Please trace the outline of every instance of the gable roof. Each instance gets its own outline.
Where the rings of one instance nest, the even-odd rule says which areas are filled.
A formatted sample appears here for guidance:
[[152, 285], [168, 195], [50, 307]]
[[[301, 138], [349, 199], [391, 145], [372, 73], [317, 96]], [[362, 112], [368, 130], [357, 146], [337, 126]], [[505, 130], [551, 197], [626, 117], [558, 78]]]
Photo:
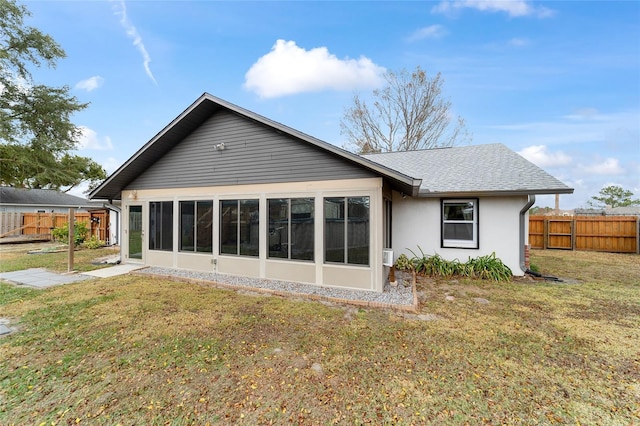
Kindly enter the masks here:
[[120, 199], [122, 190], [137, 177], [150, 167], [218, 111], [223, 109], [245, 118], [265, 125], [294, 138], [301, 142], [314, 146], [334, 155], [373, 172], [389, 180], [393, 187], [408, 194], [417, 194], [420, 186], [420, 180], [342, 149], [262, 116], [206, 93], [205, 93], [142, 147], [99, 186], [89, 194], [89, 199]]
[[30, 189], [7, 187], [0, 187], [0, 204], [7, 205], [23, 205], [49, 207], [94, 207], [98, 205], [86, 199], [54, 190], [42, 189]]
[[449, 195], [457, 196], [484, 195], [569, 194], [574, 190], [502, 144], [489, 144], [424, 150], [373, 154], [364, 157], [390, 168], [400, 170], [409, 175], [422, 180], [418, 195], [423, 197]]

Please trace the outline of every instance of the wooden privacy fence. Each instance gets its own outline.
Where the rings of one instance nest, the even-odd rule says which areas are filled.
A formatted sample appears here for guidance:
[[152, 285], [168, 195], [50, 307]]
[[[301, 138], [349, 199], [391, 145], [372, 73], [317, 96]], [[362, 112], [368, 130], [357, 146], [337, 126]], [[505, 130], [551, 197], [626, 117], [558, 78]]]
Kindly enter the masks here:
[[[31, 238], [46, 239], [52, 239], [52, 229], [63, 226], [68, 223], [68, 214], [62, 213], [1, 213], [0, 219], [2, 231], [0, 237], [13, 237], [26, 236]], [[89, 212], [75, 212], [75, 222], [85, 222], [87, 227], [90, 231], [89, 236], [94, 236], [104, 241], [108, 240], [109, 216], [108, 210], [98, 210]]]
[[640, 218], [633, 216], [529, 216], [529, 245], [535, 249], [558, 249], [595, 251], [625, 253], [640, 253], [639, 240]]

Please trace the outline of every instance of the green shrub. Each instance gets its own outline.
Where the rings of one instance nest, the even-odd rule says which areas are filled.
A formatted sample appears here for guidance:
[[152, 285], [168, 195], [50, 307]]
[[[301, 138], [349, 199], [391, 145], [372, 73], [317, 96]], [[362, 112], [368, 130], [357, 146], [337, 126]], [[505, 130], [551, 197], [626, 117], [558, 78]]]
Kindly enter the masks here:
[[412, 269], [412, 264], [410, 260], [406, 255], [407, 254], [401, 254], [396, 261], [394, 267], [399, 270], [408, 270]]
[[503, 264], [501, 260], [496, 257], [495, 252], [490, 255], [482, 256], [475, 258], [470, 258], [465, 264], [456, 259], [450, 261], [443, 258], [438, 254], [430, 256], [426, 255], [418, 245], [420, 256], [408, 248], [413, 255], [408, 261], [417, 273], [424, 275], [449, 278], [453, 276], [460, 276], [473, 278], [488, 279], [496, 281], [509, 281], [513, 274], [509, 267]]
[[105, 242], [101, 240], [96, 236], [92, 236], [83, 243], [83, 247], [87, 248], [88, 249], [96, 249], [104, 247], [106, 244]]
[[[87, 238], [89, 234], [89, 229], [86, 222], [76, 222], [74, 225], [74, 245], [79, 245], [83, 243]], [[52, 235], [55, 240], [62, 243], [68, 243], [69, 235], [69, 226], [67, 222], [63, 226], [52, 229]]]

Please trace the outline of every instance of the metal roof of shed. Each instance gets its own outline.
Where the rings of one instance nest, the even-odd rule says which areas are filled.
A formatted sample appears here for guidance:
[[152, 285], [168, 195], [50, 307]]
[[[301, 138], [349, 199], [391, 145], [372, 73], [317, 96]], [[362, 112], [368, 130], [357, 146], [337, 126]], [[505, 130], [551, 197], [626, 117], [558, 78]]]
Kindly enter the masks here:
[[0, 204], [7, 205], [22, 205], [52, 207], [95, 207], [100, 204], [93, 203], [87, 199], [75, 196], [54, 190], [46, 189], [30, 189], [7, 187], [0, 187]]

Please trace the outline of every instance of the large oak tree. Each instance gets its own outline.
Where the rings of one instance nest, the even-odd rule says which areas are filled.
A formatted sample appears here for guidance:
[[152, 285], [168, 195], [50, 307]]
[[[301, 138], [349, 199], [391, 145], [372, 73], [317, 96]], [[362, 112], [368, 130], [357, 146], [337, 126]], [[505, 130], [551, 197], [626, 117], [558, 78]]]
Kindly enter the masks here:
[[106, 173], [102, 167], [90, 158], [78, 156], [73, 153], [77, 146], [81, 131], [71, 120], [73, 114], [86, 108], [87, 104], [79, 102], [77, 98], [71, 95], [69, 86], [53, 87], [36, 83], [29, 69], [45, 66], [55, 68], [57, 60], [65, 58], [65, 52], [50, 36], [25, 24], [24, 19], [31, 15], [28, 10], [14, 1], [0, 0], [0, 184], [15, 187], [68, 190], [84, 181], [89, 181], [93, 186], [106, 177]]

